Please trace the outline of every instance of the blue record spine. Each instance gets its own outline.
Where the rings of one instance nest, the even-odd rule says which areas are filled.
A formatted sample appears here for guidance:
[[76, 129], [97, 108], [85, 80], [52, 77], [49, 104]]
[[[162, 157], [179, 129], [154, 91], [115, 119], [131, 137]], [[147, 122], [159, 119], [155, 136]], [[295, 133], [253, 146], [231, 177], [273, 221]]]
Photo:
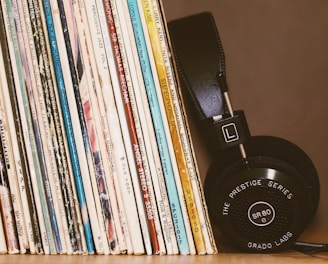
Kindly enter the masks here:
[[138, 6], [136, 0], [127, 0], [129, 11], [134, 33], [141, 67], [142, 71], [150, 108], [154, 126], [160, 157], [167, 187], [167, 190], [170, 203], [170, 207], [172, 214], [175, 231], [177, 238], [179, 250], [181, 254], [186, 254], [190, 253], [188, 241], [180, 204], [176, 185], [174, 175], [173, 169], [164, 127], [155, 85], [152, 72], [148, 53]]
[[75, 141], [69, 108], [67, 95], [63, 78], [63, 74], [60, 60], [60, 56], [57, 41], [54, 25], [53, 23], [52, 12], [49, 0], [43, 0], [44, 7], [44, 13], [45, 13], [48, 32], [54, 67], [56, 76], [57, 84], [61, 105], [67, 137], [72, 164], [76, 187], [81, 210], [81, 214], [83, 217], [83, 222], [88, 252], [95, 252], [92, 233], [90, 222], [87, 210], [86, 201], [82, 178], [78, 157], [77, 149]]
[[41, 133], [36, 111], [35, 101], [33, 95], [32, 87], [30, 81], [27, 76], [29, 75], [29, 69], [27, 63], [27, 59], [26, 54], [24, 51], [24, 42], [22, 34], [21, 22], [19, 16], [17, 2], [12, 0], [12, 6], [14, 13], [14, 18], [16, 21], [16, 27], [18, 40], [20, 47], [20, 55], [22, 63], [22, 71], [25, 72], [25, 85], [23, 95], [26, 91], [26, 97], [29, 102], [30, 107], [29, 112], [31, 113], [34, 132], [40, 162], [42, 165], [41, 167], [43, 180], [46, 193], [51, 222], [58, 252], [62, 252], [62, 242], [60, 237], [53, 199], [50, 187], [49, 172], [47, 168], [42, 139]]

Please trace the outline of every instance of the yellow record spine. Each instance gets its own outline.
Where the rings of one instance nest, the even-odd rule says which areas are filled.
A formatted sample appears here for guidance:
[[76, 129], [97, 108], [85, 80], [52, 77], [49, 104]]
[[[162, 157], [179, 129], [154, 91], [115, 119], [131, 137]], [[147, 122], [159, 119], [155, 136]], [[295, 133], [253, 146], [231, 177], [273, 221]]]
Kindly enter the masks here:
[[152, 47], [156, 63], [156, 66], [160, 81], [161, 89], [167, 116], [173, 144], [177, 161], [179, 171], [188, 213], [190, 223], [197, 252], [197, 254], [206, 254], [206, 248], [198, 213], [197, 211], [196, 204], [186, 159], [179, 131], [179, 122], [177, 119], [177, 111], [181, 111], [177, 108], [177, 104], [174, 104], [169, 77], [166, 66], [166, 62], [169, 58], [163, 50], [162, 46], [165, 39], [159, 34], [158, 27], [162, 27], [162, 22], [155, 15], [152, 0], [142, 0], [142, 4], [146, 15], [146, 19], [149, 33], [151, 39]]

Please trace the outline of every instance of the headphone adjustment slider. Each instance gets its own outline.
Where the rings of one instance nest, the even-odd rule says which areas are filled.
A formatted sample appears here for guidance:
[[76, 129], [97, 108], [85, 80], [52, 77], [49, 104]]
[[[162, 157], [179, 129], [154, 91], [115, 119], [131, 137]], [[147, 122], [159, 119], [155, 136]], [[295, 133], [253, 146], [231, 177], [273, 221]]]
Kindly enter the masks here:
[[222, 150], [225, 149], [243, 144], [250, 138], [250, 134], [245, 115], [243, 110], [234, 111], [234, 116], [229, 115], [225, 116], [218, 120], [214, 120], [214, 125], [217, 136], [219, 146]]

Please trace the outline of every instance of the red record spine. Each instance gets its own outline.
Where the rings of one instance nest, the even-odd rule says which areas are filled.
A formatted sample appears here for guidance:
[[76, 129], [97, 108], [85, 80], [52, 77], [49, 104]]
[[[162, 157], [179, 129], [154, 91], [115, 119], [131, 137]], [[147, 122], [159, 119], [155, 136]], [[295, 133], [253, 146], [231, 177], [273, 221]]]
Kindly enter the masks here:
[[116, 32], [116, 29], [109, 0], [103, 0], [104, 8], [106, 14], [109, 32], [115, 60], [117, 73], [119, 78], [120, 87], [126, 115], [130, 134], [131, 143], [133, 147], [134, 155], [138, 174], [141, 186], [142, 194], [146, 211], [148, 223], [149, 230], [153, 249], [153, 252], [156, 253], [160, 251], [159, 243], [157, 237], [154, 219], [152, 207], [145, 176], [145, 172], [138, 141], [131, 103], [126, 81], [125, 74], [122, 62], [120, 50]]

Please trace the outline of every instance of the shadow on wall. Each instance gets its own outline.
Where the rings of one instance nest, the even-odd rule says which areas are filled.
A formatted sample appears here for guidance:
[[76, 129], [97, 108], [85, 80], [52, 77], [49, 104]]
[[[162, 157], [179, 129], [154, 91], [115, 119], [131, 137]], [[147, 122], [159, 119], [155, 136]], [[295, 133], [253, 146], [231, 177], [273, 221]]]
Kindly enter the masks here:
[[[328, 73], [328, 21], [326, 17], [328, 9], [328, 1], [270, 0], [224, 0], [220, 1], [204, 0], [200, 1], [192, 0], [162, 0], [167, 21], [204, 11], [211, 11], [215, 17], [225, 51], [227, 64], [227, 77], [232, 101], [235, 109], [244, 109], [247, 117], [252, 135], [271, 135], [281, 137], [291, 141], [302, 148], [312, 159], [317, 169], [321, 183], [321, 198], [315, 223], [307, 229], [304, 235], [311, 240], [318, 241], [318, 236], [323, 243], [324, 238], [320, 238], [320, 231], [328, 228], [328, 190], [323, 187], [328, 185], [328, 165], [326, 152], [328, 148]], [[196, 154], [198, 158], [201, 173], [203, 178], [206, 173], [208, 163], [205, 149], [195, 141]], [[192, 135], [198, 135], [192, 125]]]

